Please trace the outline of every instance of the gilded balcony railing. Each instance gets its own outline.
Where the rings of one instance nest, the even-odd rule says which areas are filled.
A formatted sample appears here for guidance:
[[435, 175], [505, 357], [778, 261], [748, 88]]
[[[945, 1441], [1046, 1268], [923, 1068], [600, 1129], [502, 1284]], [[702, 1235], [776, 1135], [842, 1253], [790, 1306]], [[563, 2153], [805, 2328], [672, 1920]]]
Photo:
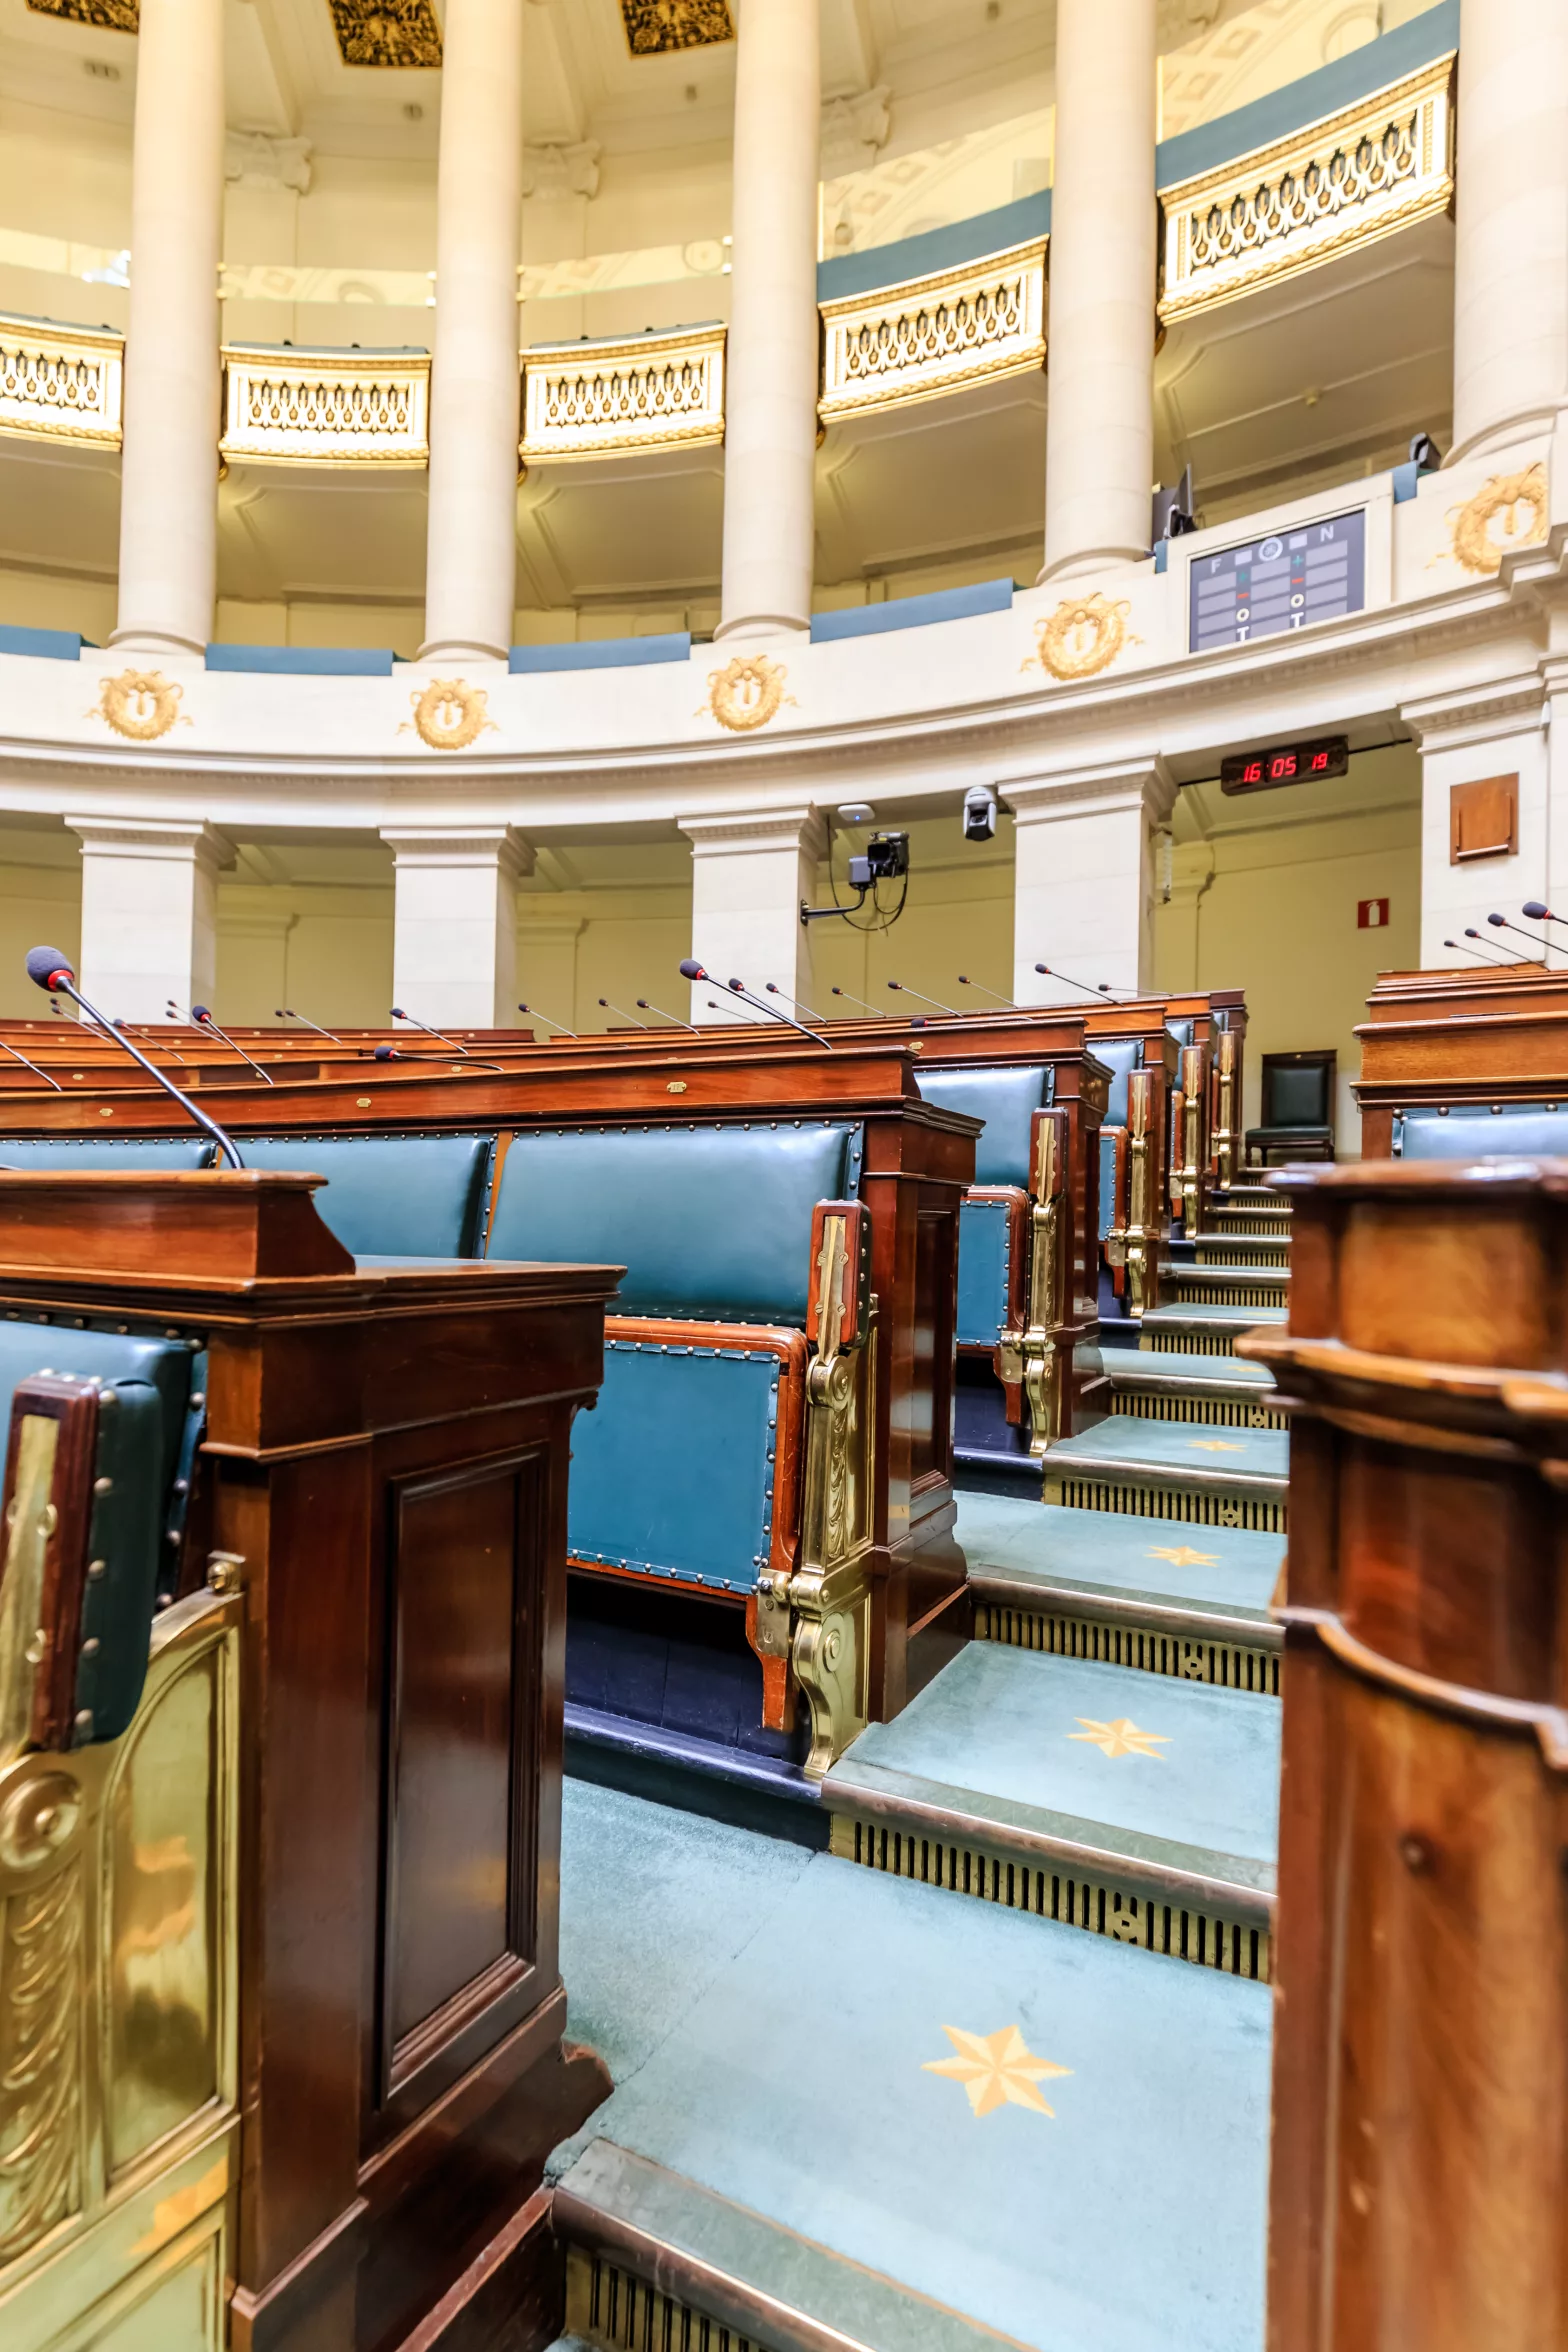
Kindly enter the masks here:
[[1277, 143], [1160, 191], [1167, 240], [1160, 316], [1168, 322], [1251, 291], [1447, 210], [1453, 195], [1452, 54], [1345, 110]]
[[222, 451], [225, 458], [244, 462], [337, 467], [424, 467], [428, 461], [429, 355], [422, 349], [356, 350], [227, 345], [223, 349], [225, 381]]
[[979, 381], [1040, 369], [1044, 362], [1044, 238], [977, 261], [863, 295], [846, 296], [822, 304], [824, 355], [820, 413], [824, 422], [952, 392]]
[[619, 341], [538, 346], [524, 354], [524, 421], [519, 453], [527, 461], [575, 459], [721, 442], [724, 430], [725, 329], [719, 323], [673, 333], [645, 334]]
[[122, 413], [123, 337], [108, 329], [97, 330], [0, 313], [0, 432], [24, 437], [116, 448], [120, 446]]

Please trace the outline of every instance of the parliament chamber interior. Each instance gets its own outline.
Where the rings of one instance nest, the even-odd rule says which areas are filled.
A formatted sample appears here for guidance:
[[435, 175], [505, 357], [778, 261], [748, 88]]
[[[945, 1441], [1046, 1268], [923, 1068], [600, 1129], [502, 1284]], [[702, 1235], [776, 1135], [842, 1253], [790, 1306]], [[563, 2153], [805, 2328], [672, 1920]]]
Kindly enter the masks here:
[[8, 2352], [1568, 2352], [1568, 7], [1532, 0], [0, 0], [0, 2328]]

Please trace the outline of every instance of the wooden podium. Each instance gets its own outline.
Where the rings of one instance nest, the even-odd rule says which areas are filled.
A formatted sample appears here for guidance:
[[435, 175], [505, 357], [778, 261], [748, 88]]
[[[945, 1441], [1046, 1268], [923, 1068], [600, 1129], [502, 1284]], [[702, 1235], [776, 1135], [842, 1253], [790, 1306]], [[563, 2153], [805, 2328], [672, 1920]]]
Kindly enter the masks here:
[[549, 2273], [540, 2182], [545, 2154], [609, 2092], [598, 2060], [565, 2050], [557, 1942], [569, 1426], [601, 1382], [604, 1310], [619, 1273], [605, 1266], [448, 1262], [358, 1267], [315, 1215], [312, 1177], [276, 1174], [0, 1174], [0, 1312], [40, 1323], [40, 1363], [63, 1328], [151, 1332], [204, 1351], [208, 1419], [174, 1584], [240, 1594], [242, 1675], [238, 1865], [240, 2171], [230, 2339], [237, 2352], [376, 2352], [473, 2343]]

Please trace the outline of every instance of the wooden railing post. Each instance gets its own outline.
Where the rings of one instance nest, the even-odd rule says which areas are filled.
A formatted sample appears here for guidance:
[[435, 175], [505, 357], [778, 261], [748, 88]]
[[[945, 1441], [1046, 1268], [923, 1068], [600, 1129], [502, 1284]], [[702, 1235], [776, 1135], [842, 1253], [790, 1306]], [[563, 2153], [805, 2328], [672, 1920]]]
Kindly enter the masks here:
[[1288, 1332], [1250, 1334], [1242, 1351], [1269, 1365], [1293, 1414], [1286, 1632], [1268, 2352], [1559, 2352], [1568, 2335], [1568, 1686], [1568, 1165], [1496, 1161], [1348, 1166], [1275, 1179], [1293, 1201], [1293, 1285]]

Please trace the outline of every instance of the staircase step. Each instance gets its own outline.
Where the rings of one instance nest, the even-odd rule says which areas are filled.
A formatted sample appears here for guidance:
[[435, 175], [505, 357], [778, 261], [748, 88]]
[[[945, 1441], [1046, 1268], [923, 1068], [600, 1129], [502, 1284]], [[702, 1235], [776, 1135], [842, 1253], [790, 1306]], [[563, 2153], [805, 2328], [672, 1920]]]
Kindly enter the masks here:
[[1211, 1202], [1210, 1207], [1213, 1228], [1217, 1233], [1229, 1235], [1252, 1235], [1290, 1240], [1291, 1218], [1287, 1207], [1242, 1204], [1235, 1207], [1222, 1202]]
[[1231, 1356], [1235, 1339], [1251, 1329], [1283, 1326], [1288, 1316], [1283, 1304], [1250, 1309], [1206, 1301], [1165, 1306], [1145, 1312], [1139, 1327], [1139, 1349], [1152, 1352]]
[[1064, 1507], [1049, 1508], [1008, 1495], [961, 1494], [956, 1532], [968, 1558], [977, 1640], [1103, 1662], [1142, 1672], [1278, 1695], [1282, 1637], [1267, 1613], [1283, 1560], [1283, 1542], [1275, 1535], [1225, 1528], [1207, 1528], [1195, 1540], [1167, 1534], [1144, 1518]]
[[1283, 1308], [1288, 1300], [1290, 1280], [1289, 1269], [1239, 1268], [1194, 1263], [1171, 1265], [1163, 1288], [1172, 1305], [1208, 1303], [1245, 1310], [1269, 1306]]
[[1288, 1270], [1290, 1265], [1290, 1237], [1288, 1233], [1276, 1236], [1243, 1235], [1209, 1231], [1193, 1238], [1194, 1263], [1201, 1266], [1228, 1266]]
[[1292, 1206], [1289, 1195], [1263, 1183], [1239, 1182], [1213, 1192], [1210, 1196], [1211, 1207], [1220, 1210], [1234, 1208], [1265, 1209], [1289, 1217]]
[[1265, 1368], [1234, 1356], [1216, 1357], [1113, 1347], [1101, 1351], [1102, 1381], [1090, 1384], [1084, 1402], [1117, 1415], [1224, 1426], [1283, 1429], [1289, 1422], [1275, 1398], [1273, 1377]]
[[1191, 1437], [1183, 1425], [1147, 1421], [1131, 1416], [1113, 1416], [1088, 1431], [1049, 1446], [1041, 1460], [1044, 1503], [1165, 1520], [1279, 1533], [1284, 1530], [1288, 1475], [1288, 1438], [1279, 1432], [1234, 1428], [1223, 1437]]
[[[684, 1880], [667, 1897], [638, 1859], [638, 1834], [661, 1809], [617, 1797], [633, 1901], [618, 1878], [608, 1828], [584, 1845], [583, 1790], [569, 1808], [563, 1858], [563, 1956], [574, 2033], [596, 2034], [577, 1989], [592, 1979], [637, 2055], [586, 2132], [552, 2158], [555, 2228], [569, 2250], [568, 2333], [599, 2348], [678, 2344], [697, 2352], [985, 2352], [1079, 2352], [1086, 2343], [1250, 2352], [1263, 2338], [1270, 2011], [1266, 1986], [1195, 1967], [1163, 1966], [1114, 1942], [815, 1855], [738, 1945], [733, 1934], [696, 1967]], [[682, 2015], [650, 2035], [628, 2030], [651, 1976], [656, 1990], [684, 1988]], [[751, 1862], [721, 1830], [708, 1876], [721, 1886]], [[665, 1959], [666, 1927], [681, 1947], [679, 1970]]]

